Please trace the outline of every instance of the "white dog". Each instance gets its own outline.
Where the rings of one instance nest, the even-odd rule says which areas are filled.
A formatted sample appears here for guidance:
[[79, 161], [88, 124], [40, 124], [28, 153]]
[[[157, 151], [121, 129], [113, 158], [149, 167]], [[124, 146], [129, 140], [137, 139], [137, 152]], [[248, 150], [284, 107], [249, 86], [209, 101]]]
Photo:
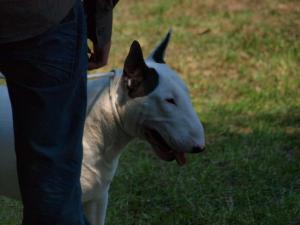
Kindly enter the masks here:
[[[135, 40], [131, 46], [129, 53], [125, 61], [123, 70], [117, 70], [101, 78], [88, 81], [88, 106], [83, 141], [84, 151], [81, 181], [85, 213], [92, 225], [104, 225], [109, 188], [118, 165], [118, 161], [121, 151], [133, 138], [137, 137], [147, 140], [152, 146], [156, 154], [162, 159], [168, 161], [176, 160], [179, 165], [185, 164], [185, 153], [196, 152], [204, 151], [204, 130], [192, 106], [187, 89], [181, 79], [164, 62], [164, 53], [170, 38], [170, 31], [165, 38], [145, 61], [139, 43]], [[10, 105], [6, 87], [2, 85], [0, 92], [0, 195], [20, 199], [18, 186], [14, 148], [14, 140]]]

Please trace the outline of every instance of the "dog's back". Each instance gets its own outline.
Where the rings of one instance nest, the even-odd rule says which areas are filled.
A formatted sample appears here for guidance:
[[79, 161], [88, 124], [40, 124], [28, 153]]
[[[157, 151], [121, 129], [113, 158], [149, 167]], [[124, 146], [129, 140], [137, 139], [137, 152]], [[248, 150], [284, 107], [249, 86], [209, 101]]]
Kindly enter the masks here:
[[19, 195], [18, 183], [16, 174], [16, 161], [14, 149], [14, 144], [13, 127], [11, 107], [6, 86], [1, 84], [0, 89], [0, 157], [1, 161], [0, 166], [0, 195], [3, 194], [10, 197], [17, 198]]

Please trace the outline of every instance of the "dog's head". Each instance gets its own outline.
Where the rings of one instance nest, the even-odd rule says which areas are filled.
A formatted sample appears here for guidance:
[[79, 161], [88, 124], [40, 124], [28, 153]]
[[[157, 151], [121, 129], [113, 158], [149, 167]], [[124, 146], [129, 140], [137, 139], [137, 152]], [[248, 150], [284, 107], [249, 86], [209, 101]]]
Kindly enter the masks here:
[[180, 166], [186, 162], [184, 153], [197, 153], [203, 151], [205, 146], [204, 131], [203, 127], [199, 119], [192, 106], [187, 88], [184, 83], [175, 72], [164, 62], [164, 54], [171, 36], [171, 31], [154, 50], [146, 60], [144, 60], [142, 51], [139, 43], [135, 40], [131, 46], [127, 57], [125, 61], [121, 79], [121, 87], [118, 93], [119, 105], [123, 115], [124, 128], [133, 135], [146, 139], [152, 146], [156, 154], [162, 159], [168, 161], [176, 160]]

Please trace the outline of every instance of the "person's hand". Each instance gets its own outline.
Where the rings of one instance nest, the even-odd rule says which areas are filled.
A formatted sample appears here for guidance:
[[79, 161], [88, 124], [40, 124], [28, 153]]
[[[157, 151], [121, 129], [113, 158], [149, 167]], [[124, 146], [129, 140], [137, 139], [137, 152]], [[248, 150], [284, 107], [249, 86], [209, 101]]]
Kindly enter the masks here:
[[88, 63], [88, 70], [91, 70], [100, 68], [106, 65], [108, 61], [109, 54], [111, 45], [111, 41], [110, 41], [102, 47], [98, 47], [97, 45], [93, 44], [93, 51], [89, 50], [90, 55]]

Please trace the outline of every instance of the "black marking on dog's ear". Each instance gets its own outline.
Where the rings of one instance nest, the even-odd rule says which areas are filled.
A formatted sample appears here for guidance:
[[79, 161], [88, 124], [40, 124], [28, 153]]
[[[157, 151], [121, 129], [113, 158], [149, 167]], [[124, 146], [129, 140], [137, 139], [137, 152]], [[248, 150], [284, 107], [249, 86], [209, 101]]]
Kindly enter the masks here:
[[172, 31], [172, 29], [170, 29], [165, 37], [160, 43], [153, 51], [148, 57], [147, 59], [150, 60], [154, 61], [158, 63], [165, 63], [164, 59], [165, 53], [165, 51], [167, 47], [171, 37]]
[[127, 57], [124, 64], [123, 74], [122, 78], [125, 85], [128, 90], [128, 95], [133, 98], [138, 97], [146, 96], [154, 90], [158, 84], [158, 75], [154, 68], [149, 68], [145, 63], [141, 47], [138, 41], [133, 41], [131, 46]]
[[132, 73], [133, 72], [137, 69], [140, 68], [144, 68], [145, 66], [145, 62], [144, 62], [142, 50], [140, 45], [138, 41], [135, 40], [131, 45], [129, 52], [124, 64], [124, 69], [128, 70], [126, 72]]

